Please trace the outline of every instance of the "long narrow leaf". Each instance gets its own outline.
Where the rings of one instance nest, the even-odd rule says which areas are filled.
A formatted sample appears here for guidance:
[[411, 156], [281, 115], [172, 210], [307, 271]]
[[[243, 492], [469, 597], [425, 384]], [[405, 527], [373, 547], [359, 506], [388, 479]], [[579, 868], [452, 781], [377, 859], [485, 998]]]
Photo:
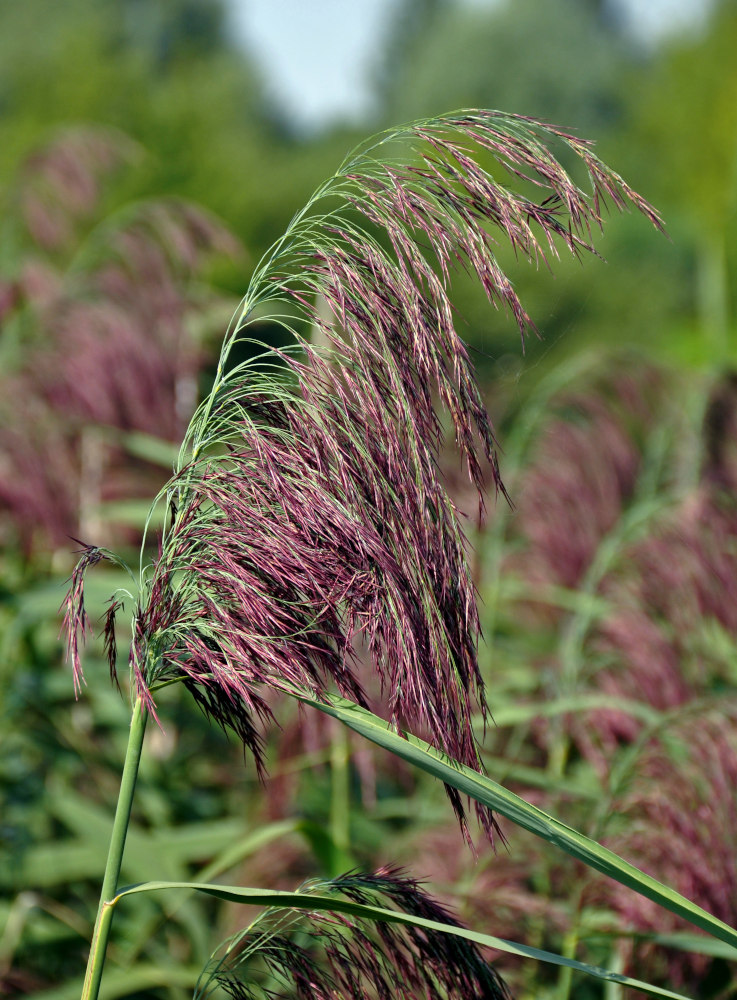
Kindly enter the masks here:
[[302, 892], [290, 892], [188, 882], [149, 882], [122, 889], [113, 900], [114, 904], [126, 895], [168, 889], [182, 889], [199, 892], [230, 902], [243, 904], [326, 912], [338, 912], [373, 921], [403, 924], [452, 935], [504, 952], [558, 966], [564, 966], [602, 980], [633, 988], [652, 996], [665, 997], [674, 1000], [688, 1000], [683, 995], [598, 967], [593, 966], [533, 947], [477, 932], [455, 925], [443, 923], [381, 907], [361, 904], [334, 896], [324, 896]]
[[505, 705], [494, 712], [494, 723], [500, 728], [527, 722], [537, 718], [551, 718], [564, 714], [579, 712], [586, 712], [598, 709], [613, 709], [626, 713], [647, 724], [653, 724], [660, 720], [662, 713], [648, 704], [627, 698], [615, 698], [605, 693], [589, 692], [557, 698], [555, 701]]
[[[168, 964], [139, 963], [130, 968], [118, 969], [111, 969], [105, 978], [104, 1000], [115, 1000], [137, 994], [145, 990], [168, 989], [190, 990], [195, 987], [201, 970], [198, 966], [191, 966]], [[72, 979], [62, 985], [33, 993], [34, 1000], [79, 1000], [82, 987], [82, 979]]]
[[737, 947], [737, 931], [675, 891], [654, 879], [603, 846], [556, 819], [491, 779], [464, 766], [411, 734], [399, 735], [387, 722], [347, 700], [333, 696], [325, 703], [295, 694], [301, 702], [335, 718], [369, 740], [437, 778], [537, 836], [607, 876], [639, 893], [733, 947]]

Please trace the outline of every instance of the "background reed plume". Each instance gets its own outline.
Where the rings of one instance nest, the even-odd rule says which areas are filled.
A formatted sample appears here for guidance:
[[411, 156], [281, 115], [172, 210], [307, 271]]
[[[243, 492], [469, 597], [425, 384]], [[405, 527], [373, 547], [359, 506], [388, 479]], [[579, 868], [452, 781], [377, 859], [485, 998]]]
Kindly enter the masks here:
[[120, 443], [127, 432], [140, 432], [179, 443], [198, 400], [197, 377], [204, 353], [195, 329], [203, 329], [217, 296], [205, 280], [206, 263], [216, 254], [236, 254], [239, 244], [218, 221], [200, 207], [175, 198], [140, 199], [110, 210], [117, 188], [143, 154], [134, 142], [115, 130], [93, 126], [61, 130], [29, 156], [19, 171], [6, 212], [26, 253], [14, 277], [0, 293], [0, 318], [18, 343], [6, 349], [0, 384], [0, 515], [11, 513], [26, 549], [44, 542], [67, 547], [69, 536], [94, 535], [98, 543], [111, 544], [99, 513], [101, 502], [138, 495], [149, 499], [163, 480], [123, 451]]

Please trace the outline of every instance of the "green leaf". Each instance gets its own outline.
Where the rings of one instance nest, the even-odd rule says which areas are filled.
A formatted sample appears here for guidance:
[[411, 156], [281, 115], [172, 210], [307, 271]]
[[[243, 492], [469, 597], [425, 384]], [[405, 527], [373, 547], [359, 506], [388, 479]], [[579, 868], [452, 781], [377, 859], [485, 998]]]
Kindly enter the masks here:
[[353, 916], [378, 922], [397, 923], [460, 937], [485, 947], [558, 966], [563, 966], [602, 980], [637, 989], [646, 994], [678, 1000], [688, 1000], [683, 995], [598, 967], [590, 965], [533, 947], [473, 931], [462, 927], [442, 923], [385, 908], [361, 904], [335, 896], [325, 896], [303, 891], [289, 892], [187, 882], [150, 882], [123, 888], [112, 901], [113, 906], [123, 897], [139, 893], [170, 889], [180, 889], [200, 892], [228, 902], [300, 910], [345, 913]]
[[[100, 995], [103, 1000], [115, 1000], [120, 997], [129, 997], [147, 990], [167, 988], [169, 997], [174, 987], [190, 990], [195, 987], [201, 973], [201, 967], [169, 964], [158, 964], [140, 963], [130, 968], [109, 970], [105, 976], [105, 981]], [[73, 979], [60, 986], [33, 993], [34, 1000], [79, 1000], [83, 984], [81, 979]]]
[[[286, 821], [269, 824], [252, 833], [244, 834], [244, 821], [218, 819], [149, 831], [134, 823], [130, 823], [124, 869], [132, 878], [163, 874], [161, 865], [171, 870], [194, 864], [202, 859], [218, 855], [202, 874], [205, 879], [225, 870], [273, 839], [290, 832], [301, 832], [298, 822]], [[72, 799], [73, 808], [79, 807], [86, 824], [85, 830], [72, 839], [45, 843], [30, 847], [17, 865], [0, 868], [0, 889], [19, 889], [31, 885], [39, 889], [48, 889], [77, 880], [97, 878], [104, 867], [112, 816], [101, 808], [95, 817], [91, 804], [83, 811], [78, 799]], [[177, 876], [188, 871], [174, 871]]]
[[627, 938], [634, 941], [654, 943], [665, 948], [674, 949], [694, 954], [700, 954], [733, 962], [737, 962], [737, 949], [733, 948], [721, 941], [691, 932], [655, 933], [632, 932], [611, 932], [586, 934], [586, 940], [591, 943]]
[[127, 432], [119, 435], [118, 439], [121, 445], [132, 455], [171, 471], [177, 461], [179, 446], [170, 442], [142, 432]]
[[601, 792], [594, 779], [586, 785], [581, 781], [553, 778], [545, 768], [519, 764], [501, 757], [483, 754], [483, 764], [487, 770], [501, 780], [512, 780], [534, 788], [541, 788], [549, 792], [577, 799], [586, 799], [596, 802], [600, 802]]
[[556, 698], [555, 701], [505, 705], [493, 713], [494, 723], [499, 728], [516, 725], [540, 718], [550, 718], [569, 713], [585, 712], [605, 709], [622, 711], [647, 724], [654, 725], [663, 718], [663, 713], [642, 702], [631, 699], [617, 698], [610, 695], [592, 692]]
[[[129, 526], [135, 528], [142, 529], [151, 515], [151, 504], [150, 500], [134, 499], [121, 500], [104, 502], [96, 506], [95, 513], [105, 522]], [[159, 505], [151, 518], [151, 523], [158, 529], [163, 525], [165, 513], [163, 506]]]
[[635, 867], [608, 849], [551, 816], [487, 777], [463, 765], [411, 734], [399, 735], [387, 722], [347, 700], [332, 695], [326, 704], [300, 694], [294, 694], [301, 702], [337, 719], [362, 736], [441, 780], [594, 869], [650, 899], [732, 946], [737, 948], [737, 931], [670, 888]]

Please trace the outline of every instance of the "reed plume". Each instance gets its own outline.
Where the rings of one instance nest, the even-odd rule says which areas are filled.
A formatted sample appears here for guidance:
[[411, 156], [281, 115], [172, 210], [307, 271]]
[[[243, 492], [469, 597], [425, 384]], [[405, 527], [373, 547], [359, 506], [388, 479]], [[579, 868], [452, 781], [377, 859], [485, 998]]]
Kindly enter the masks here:
[[[485, 712], [484, 688], [477, 661], [478, 613], [457, 511], [446, 493], [437, 464], [445, 417], [481, 499], [484, 465], [491, 462], [496, 489], [504, 494], [494, 433], [477, 387], [466, 347], [457, 332], [449, 292], [450, 273], [457, 265], [476, 275], [491, 303], [507, 308], [523, 336], [534, 326], [496, 257], [496, 239], [500, 236], [531, 263], [549, 262], [561, 248], [576, 255], [594, 251], [591, 233], [602, 225], [604, 203], [634, 206], [660, 227], [656, 212], [594, 155], [590, 143], [530, 118], [476, 110], [446, 115], [382, 134], [353, 152], [303, 209], [258, 266], [223, 346], [215, 384], [189, 426], [175, 473], [161, 497], [171, 513], [156, 560], [142, 574], [129, 660], [135, 687], [146, 708], [155, 714], [153, 686], [181, 679], [207, 714], [236, 732], [261, 768], [264, 762], [260, 722], [270, 720], [269, 688], [323, 698], [332, 688], [362, 705], [366, 702], [356, 663], [365, 648], [381, 678], [392, 724], [429, 731], [432, 744], [474, 769], [481, 767], [470, 717], [476, 705]], [[248, 341], [253, 324], [270, 318], [294, 338], [291, 347], [267, 350], [250, 339], [252, 357], [235, 365], [228, 360], [233, 343]], [[556, 143], [583, 163], [593, 190], [586, 195], [547, 147]], [[79, 595], [73, 591], [68, 621], [79, 625]], [[477, 815], [490, 836], [496, 821], [479, 805]], [[497, 177], [515, 179], [528, 193], [515, 193]], [[450, 791], [453, 804], [466, 832], [459, 793]], [[321, 331], [319, 347], [307, 338], [310, 329]], [[71, 646], [75, 675], [81, 677], [74, 641]]]
[[[477, 946], [449, 934], [393, 923], [370, 924], [349, 914], [314, 912], [298, 916], [266, 909], [249, 928], [229, 941], [223, 955], [212, 959], [195, 992], [195, 1000], [205, 1000], [217, 984], [234, 1000], [257, 1000], [286, 995], [280, 991], [285, 988], [300, 1000], [369, 1000], [373, 998], [405, 1000], [468, 1000], [504, 1000], [510, 996], [496, 972], [483, 958]], [[419, 884], [397, 869], [385, 868], [371, 874], [348, 874], [327, 882], [312, 882], [300, 891], [340, 897], [358, 904], [376, 906], [454, 927], [460, 926], [448, 911], [423, 891]], [[261, 965], [261, 982], [252, 967]]]

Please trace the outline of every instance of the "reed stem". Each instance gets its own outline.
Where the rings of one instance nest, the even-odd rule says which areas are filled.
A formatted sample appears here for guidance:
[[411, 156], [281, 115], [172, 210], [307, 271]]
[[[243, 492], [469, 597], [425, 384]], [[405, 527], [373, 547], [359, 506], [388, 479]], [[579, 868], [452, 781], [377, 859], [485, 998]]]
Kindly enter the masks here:
[[99, 905], [83, 988], [81, 1000], [97, 1000], [104, 964], [126, 837], [128, 828], [148, 714], [140, 699], [136, 699], [131, 720], [129, 736], [117, 805], [101, 892]]

